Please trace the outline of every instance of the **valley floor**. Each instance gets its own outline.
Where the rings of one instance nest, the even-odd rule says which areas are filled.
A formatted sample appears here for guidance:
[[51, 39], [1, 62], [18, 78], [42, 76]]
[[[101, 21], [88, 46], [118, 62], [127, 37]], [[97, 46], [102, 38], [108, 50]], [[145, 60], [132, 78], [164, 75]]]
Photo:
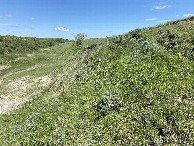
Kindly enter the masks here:
[[42, 49], [38, 51], [28, 52], [21, 55], [23, 56], [19, 55], [22, 57], [17, 57], [10, 61], [5, 63], [5, 64], [0, 66], [0, 114], [4, 114], [13, 110], [17, 109], [27, 101], [31, 100], [37, 96], [47, 88], [49, 87], [49, 86], [52, 82], [53, 76], [52, 78], [52, 73], [58, 67], [63, 65], [64, 63], [64, 53], [66, 48], [65, 47], [61, 45], [61, 47], [53, 47], [46, 49]]

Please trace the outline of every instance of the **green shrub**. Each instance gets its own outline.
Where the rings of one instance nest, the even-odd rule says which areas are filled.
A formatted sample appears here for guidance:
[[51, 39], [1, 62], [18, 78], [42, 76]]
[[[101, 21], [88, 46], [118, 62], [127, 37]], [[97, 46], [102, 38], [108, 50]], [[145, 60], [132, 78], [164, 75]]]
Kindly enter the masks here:
[[128, 33], [130, 38], [138, 39], [141, 38], [142, 34], [141, 31], [142, 30], [138, 28], [138, 29], [133, 30]]
[[82, 47], [82, 43], [83, 41], [87, 36], [87, 35], [83, 33], [78, 33], [80, 34], [75, 35], [75, 42], [77, 47]]
[[20, 51], [37, 50], [39, 48], [43, 48], [53, 46], [57, 44], [63, 43], [67, 41], [68, 40], [57, 38], [51, 38], [53, 39], [47, 38], [43, 38], [25, 37], [8, 36], [10, 35], [6, 36], [0, 36], [0, 54], [2, 54], [6, 52], [8, 53], [11, 52]]
[[102, 118], [104, 117], [113, 110], [118, 110], [119, 108], [120, 106], [121, 108], [121, 104], [118, 97], [111, 93], [111, 91], [104, 93], [101, 100], [97, 102], [94, 106], [95, 106], [96, 114], [97, 114], [97, 118]]

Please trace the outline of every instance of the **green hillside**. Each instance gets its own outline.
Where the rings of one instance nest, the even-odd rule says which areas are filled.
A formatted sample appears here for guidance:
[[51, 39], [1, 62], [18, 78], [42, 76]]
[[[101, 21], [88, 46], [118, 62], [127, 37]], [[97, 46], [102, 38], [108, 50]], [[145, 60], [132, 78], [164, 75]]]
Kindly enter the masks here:
[[[1, 59], [0, 82], [0, 145], [192, 145], [194, 136], [193, 123], [193, 95], [194, 75], [193, 71], [194, 65], [193, 61], [194, 41], [194, 16], [189, 18], [170, 22], [153, 27], [133, 30], [125, 34], [102, 39], [89, 39], [84, 41], [81, 48], [76, 46], [74, 41], [67, 41], [64, 43], [35, 50], [30, 50], [23, 52], [13, 52], [6, 55], [15, 59], [7, 59], [7, 57]], [[9, 108], [9, 104], [14, 104]], [[2, 103], [8, 104], [7, 107]]]
[[66, 40], [59, 38], [44, 38], [26, 37], [20, 37], [12, 36], [6, 35], [8, 36], [0, 36], [0, 55], [12, 52], [24, 51], [31, 50], [37, 50], [38, 48], [42, 48], [49, 47], [53, 46], [57, 44], [66, 42], [68, 40]]

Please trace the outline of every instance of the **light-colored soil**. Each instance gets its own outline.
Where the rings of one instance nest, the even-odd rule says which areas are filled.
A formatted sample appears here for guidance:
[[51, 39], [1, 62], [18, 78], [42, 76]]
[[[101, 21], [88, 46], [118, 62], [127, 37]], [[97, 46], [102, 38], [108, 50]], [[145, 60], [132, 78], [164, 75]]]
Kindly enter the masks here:
[[[44, 61], [39, 62], [39, 60], [38, 60], [36, 65], [25, 67], [20, 66], [17, 64], [19, 68], [16, 67], [10, 70], [5, 74], [1, 76], [0, 77], [0, 114], [6, 114], [20, 107], [25, 103], [33, 99], [38, 95], [39, 95], [48, 87], [53, 83], [56, 81], [52, 78], [56, 77], [52, 75], [47, 75], [53, 71], [54, 65], [52, 66], [51, 64], [51, 68], [52, 69], [48, 68], [48, 71], [45, 66], [50, 65], [47, 61], [47, 65]], [[20, 60], [32, 60], [35, 62], [37, 61], [32, 59], [37, 58], [41, 57], [41, 55], [45, 57], [45, 53], [36, 55], [35, 53], [30, 53], [32, 54], [27, 54], [17, 58], [13, 61]], [[6, 69], [10, 68], [12, 66], [7, 66], [3, 65], [5, 66], [0, 66], [0, 71]], [[48, 48], [46, 49], [41, 50], [44, 51], [48, 51], [53, 49]], [[51, 57], [55, 56], [55, 55], [51, 54], [50, 53]], [[38, 69], [37, 71], [33, 72], [30, 71], [35, 70]], [[55, 91], [53, 91], [53, 94], [55, 94]], [[56, 62], [52, 62], [50, 63], [54, 63]]]
[[3, 65], [5, 66], [0, 66], [0, 71], [10, 68], [12, 66]]
[[46, 49], [40, 49], [43, 51], [49, 51], [51, 49], [48, 48]]
[[[22, 72], [29, 71], [45, 66], [47, 64], [37, 64], [26, 69], [22, 70], [16, 72], [14, 69], [10, 71], [6, 74], [0, 77], [0, 83], [1, 87], [0, 96], [0, 114], [4, 114], [14, 110], [20, 107], [26, 102], [30, 100], [44, 89], [44, 87], [48, 87], [51, 82], [51, 78], [47, 75], [39, 77], [35, 77], [34, 75], [30, 76], [30, 75], [19, 78], [21, 79], [7, 80], [5, 83], [4, 80], [7, 79], [11, 75], [17, 74]], [[10, 68], [12, 66], [8, 66], [4, 65], [5, 66], [0, 66], [0, 71]], [[28, 57], [32, 57], [35, 55], [33, 54], [27, 54]], [[16, 59], [18, 60], [23, 59], [21, 60], [27, 59], [24, 57], [23, 57]]]
[[48, 87], [52, 80], [49, 76], [44, 76], [36, 78], [33, 76], [27, 76], [17, 80], [14, 80], [8, 84], [7, 84], [6, 88], [8, 91], [9, 92], [5, 95], [0, 95], [0, 114], [4, 114], [10, 111], [14, 110], [18, 108], [26, 102], [33, 98], [35, 96], [39, 93], [40, 93], [43, 88], [40, 87]]
[[3, 100], [0, 100], [0, 114], [4, 114], [10, 111], [14, 110], [18, 108], [27, 101], [24, 100], [26, 99], [19, 98], [13, 99], [9, 99], [11, 98], [7, 97]]
[[19, 57], [15, 59], [15, 61], [24, 60], [29, 60], [29, 58], [25, 57]]
[[15, 61], [24, 60], [29, 60], [34, 58], [35, 56], [35, 54], [33, 53], [31, 54], [26, 54], [26, 57], [19, 57], [15, 59]]
[[17, 91], [21, 92], [27, 90], [29, 88], [37, 87], [48, 86], [50, 84], [51, 80], [49, 77], [50, 76], [46, 76], [35, 78], [34, 78], [31, 76], [28, 76], [24, 77], [18, 80], [15, 80], [9, 83], [7, 87], [8, 88], [10, 88], [12, 92], [13, 91]]
[[33, 53], [31, 54], [26, 54], [27, 57], [34, 57], [36, 55]]

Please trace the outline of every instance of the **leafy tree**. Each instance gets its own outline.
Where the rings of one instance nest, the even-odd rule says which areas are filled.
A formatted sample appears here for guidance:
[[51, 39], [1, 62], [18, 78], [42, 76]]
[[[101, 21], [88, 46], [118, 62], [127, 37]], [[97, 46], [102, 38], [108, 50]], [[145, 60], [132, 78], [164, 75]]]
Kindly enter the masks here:
[[84, 33], [80, 33], [76, 35], [75, 36], [76, 46], [81, 47], [82, 45], [83, 40], [88, 36]]

